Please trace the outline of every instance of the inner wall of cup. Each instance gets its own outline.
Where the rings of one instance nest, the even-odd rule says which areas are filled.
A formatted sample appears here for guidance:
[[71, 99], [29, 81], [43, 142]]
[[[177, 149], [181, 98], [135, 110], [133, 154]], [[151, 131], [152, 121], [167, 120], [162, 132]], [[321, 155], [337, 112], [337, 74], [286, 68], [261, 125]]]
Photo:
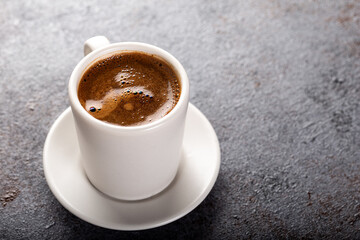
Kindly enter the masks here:
[[[76, 86], [72, 85], [70, 86], [73, 91], [75, 86], [75, 92], [72, 100], [76, 102], [75, 105], [81, 108], [80, 111], [84, 112], [88, 115], [85, 109], [82, 107], [78, 98], [78, 89], [80, 81], [83, 75], [90, 66], [95, 62], [99, 60], [120, 52], [131, 52], [133, 51], [142, 52], [153, 55], [162, 59], [166, 62], [172, 67], [178, 78], [180, 82], [181, 88], [180, 98], [174, 108], [164, 117], [152, 123], [147, 124], [139, 126], [128, 126], [125, 128], [136, 128], [149, 125], [160, 121], [177, 110], [182, 102], [186, 101], [186, 97], [188, 90], [187, 76], [185, 71], [180, 63], [169, 53], [157, 47], [151, 45], [139, 43], [121, 43], [121, 45], [117, 44], [111, 44], [106, 47], [101, 49], [95, 50], [82, 59], [78, 66], [79, 68], [74, 70], [75, 74], [76, 82]], [[125, 126], [116, 125], [114, 126], [121, 127]], [[113, 125], [113, 124], [103, 122], [103, 123]]]

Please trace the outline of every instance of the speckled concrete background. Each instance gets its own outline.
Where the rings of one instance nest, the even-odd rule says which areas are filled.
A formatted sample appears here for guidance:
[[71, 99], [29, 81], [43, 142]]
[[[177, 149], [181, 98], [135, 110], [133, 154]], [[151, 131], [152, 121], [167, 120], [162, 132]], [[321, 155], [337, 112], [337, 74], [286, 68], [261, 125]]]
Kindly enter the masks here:
[[[0, 1], [0, 202], [0, 239], [101, 239], [169, 239], [316, 238], [336, 239], [343, 238], [360, 238], [360, 14], [360, 1], [296, 1], [276, 0], [254, 1], [247, 0], [213, 1], [35, 1]], [[82, 56], [82, 43], [93, 35], [105, 35], [112, 41], [140, 41], [156, 45], [169, 51], [183, 63], [191, 81], [191, 100], [208, 118], [217, 132], [221, 146], [222, 160], [220, 175], [211, 193], [201, 205], [185, 217], [171, 224], [151, 230], [136, 232], [113, 231], [94, 226], [75, 217], [62, 207], [49, 190], [44, 177], [42, 165], [42, 149], [48, 131], [54, 121], [69, 105], [67, 98], [67, 81], [73, 69]]]

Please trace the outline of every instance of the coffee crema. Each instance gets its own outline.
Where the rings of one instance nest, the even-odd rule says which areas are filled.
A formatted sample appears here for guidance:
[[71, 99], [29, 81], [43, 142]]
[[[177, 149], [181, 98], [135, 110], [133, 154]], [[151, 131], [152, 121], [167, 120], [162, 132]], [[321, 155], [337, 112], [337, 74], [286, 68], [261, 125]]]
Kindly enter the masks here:
[[91, 64], [85, 71], [82, 76], [78, 88], [78, 97], [80, 102], [83, 107], [89, 114], [98, 119], [106, 122], [124, 126], [133, 126], [146, 124], [162, 118], [174, 108], [180, 98], [181, 88], [179, 79], [176, 73], [171, 66], [158, 56], [136, 51], [126, 51], [116, 53], [100, 59]]

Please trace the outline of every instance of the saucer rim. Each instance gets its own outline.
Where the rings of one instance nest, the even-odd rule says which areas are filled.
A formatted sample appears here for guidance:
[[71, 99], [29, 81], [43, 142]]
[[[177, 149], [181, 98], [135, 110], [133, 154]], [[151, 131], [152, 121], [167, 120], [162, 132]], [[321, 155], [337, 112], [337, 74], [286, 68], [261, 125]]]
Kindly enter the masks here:
[[[45, 159], [48, 159], [48, 150], [55, 133], [59, 126], [68, 114], [73, 114], [70, 106], [62, 112], [56, 119], [52, 125], [47, 135], [44, 146], [43, 153], [43, 168], [46, 181], [52, 193], [64, 208], [77, 217], [90, 224], [108, 229], [126, 231], [135, 231], [151, 229], [166, 225], [175, 221], [183, 217], [188, 214], [201, 204], [209, 194], [214, 186], [220, 171], [221, 157], [220, 145], [215, 131], [211, 124], [204, 114], [199, 109], [189, 102], [188, 111], [194, 111], [196, 116], [201, 119], [202, 123], [207, 125], [207, 129], [211, 132], [213, 145], [216, 146], [216, 157], [214, 156], [215, 161], [214, 166], [215, 164], [214, 172], [205, 189], [202, 189], [202, 193], [199, 193], [195, 201], [182, 209], [179, 213], [169, 217], [167, 220], [160, 220], [144, 224], [136, 224], [130, 225], [107, 223], [103, 220], [96, 219], [86, 214], [71, 206], [66, 197], [62, 195], [61, 191], [51, 177], [48, 165], [50, 163]], [[133, 202], [141, 202], [150, 199], [156, 200], [156, 195], [150, 198]], [[116, 198], [112, 200], [117, 202]], [[101, 194], [105, 197], [101, 192], [98, 193]], [[120, 202], [123, 200], [117, 200]]]

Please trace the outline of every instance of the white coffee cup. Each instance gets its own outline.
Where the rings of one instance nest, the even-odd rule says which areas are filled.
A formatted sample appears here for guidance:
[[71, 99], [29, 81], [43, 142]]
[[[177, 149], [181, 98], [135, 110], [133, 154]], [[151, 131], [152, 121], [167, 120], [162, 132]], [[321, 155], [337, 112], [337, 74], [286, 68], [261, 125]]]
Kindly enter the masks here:
[[[148, 44], [133, 42], [123, 42], [110, 44], [104, 36], [97, 36], [86, 41], [84, 47], [85, 56], [77, 65], [72, 73], [69, 83], [69, 93], [70, 103], [75, 122], [78, 140], [80, 148], [82, 165], [88, 178], [95, 187], [102, 192], [112, 197], [124, 200], [137, 200], [150, 197], [164, 190], [173, 180], [177, 172], [181, 156], [184, 128], [189, 99], [189, 83], [187, 75], [182, 65], [169, 53], [157, 47]], [[179, 100], [174, 108], [165, 116], [160, 119], [148, 124], [137, 126], [121, 126], [105, 122], [92, 117], [80, 104], [77, 93], [79, 82], [86, 68], [97, 59], [112, 52], [126, 51], [138, 51], [156, 55], [163, 59], [173, 67], [179, 78], [181, 86], [181, 92]]]

